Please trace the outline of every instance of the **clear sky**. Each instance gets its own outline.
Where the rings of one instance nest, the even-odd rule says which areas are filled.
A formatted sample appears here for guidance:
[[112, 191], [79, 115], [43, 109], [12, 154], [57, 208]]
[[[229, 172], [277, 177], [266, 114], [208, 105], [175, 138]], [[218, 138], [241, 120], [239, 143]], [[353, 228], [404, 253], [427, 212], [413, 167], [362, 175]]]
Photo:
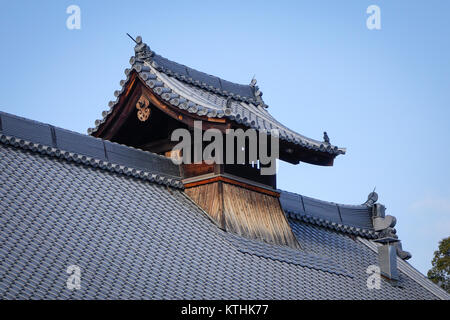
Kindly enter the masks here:
[[[0, 53], [0, 110], [83, 133], [100, 117], [109, 100], [114, 100], [113, 92], [118, 89], [130, 56], [134, 54], [132, 41], [124, 34], [140, 35], [151, 48], [165, 57], [234, 82], [248, 84], [255, 73], [270, 112], [280, 121], [301, 134], [320, 140], [324, 130], [328, 132], [332, 143], [348, 149], [347, 154], [336, 159], [334, 167], [322, 167], [305, 164], [292, 165], [281, 162], [277, 181], [280, 188], [324, 200], [350, 204], [361, 204], [376, 185], [380, 203], [386, 204], [387, 213], [397, 217], [397, 230], [405, 250], [412, 252], [411, 264], [426, 274], [439, 240], [450, 235], [450, 170], [448, 165], [450, 153], [450, 2], [426, 0], [404, 1], [354, 0], [328, 1], [88, 1], [2, 1], [0, 9], [1, 48]], [[66, 8], [73, 3], [81, 8], [81, 30], [68, 30]], [[367, 6], [375, 4], [381, 8], [381, 30], [367, 30]]]

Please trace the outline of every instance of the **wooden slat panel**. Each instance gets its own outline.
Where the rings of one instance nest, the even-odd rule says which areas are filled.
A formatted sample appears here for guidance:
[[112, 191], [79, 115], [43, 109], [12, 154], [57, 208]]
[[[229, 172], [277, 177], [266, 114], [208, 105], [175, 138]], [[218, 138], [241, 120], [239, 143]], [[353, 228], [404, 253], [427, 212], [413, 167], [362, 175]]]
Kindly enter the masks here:
[[205, 211], [209, 214], [214, 221], [220, 226], [218, 227], [224, 228], [223, 207], [223, 200], [222, 187], [221, 183], [213, 183], [211, 184], [202, 185], [194, 188], [185, 189], [185, 193]]
[[262, 240], [267, 242], [282, 245], [286, 245], [295, 248], [300, 247], [288, 223], [280, 205], [278, 198], [273, 196], [221, 181], [200, 185], [185, 189], [186, 194], [198, 204], [202, 209], [206, 211], [215, 222], [226, 231], [235, 233], [249, 238]]

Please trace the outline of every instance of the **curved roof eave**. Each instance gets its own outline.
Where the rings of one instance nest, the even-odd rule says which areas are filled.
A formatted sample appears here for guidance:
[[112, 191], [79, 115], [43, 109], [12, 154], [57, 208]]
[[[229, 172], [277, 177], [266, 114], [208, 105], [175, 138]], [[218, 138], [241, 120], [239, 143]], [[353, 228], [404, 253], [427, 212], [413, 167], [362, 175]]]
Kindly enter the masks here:
[[[120, 96], [124, 91], [132, 71], [136, 72], [143, 83], [169, 105], [198, 115], [213, 118], [227, 118], [239, 124], [271, 134], [273, 129], [277, 129], [280, 139], [299, 146], [305, 149], [329, 154], [335, 156], [346, 153], [346, 148], [340, 148], [329, 143], [316, 140], [306, 137], [286, 127], [271, 116], [261, 98], [262, 93], [255, 87], [256, 92], [253, 98], [248, 97], [249, 90], [245, 91], [248, 95], [241, 95], [228, 91], [224, 91], [206, 83], [179, 73], [185, 70], [190, 74], [196, 72], [199, 77], [211, 77], [210, 82], [217, 78], [216, 83], [223, 84], [225, 80], [202, 73], [171, 61], [154, 54], [138, 36], [138, 43], [135, 48], [136, 55], [130, 58], [131, 69], [125, 69], [127, 79], [120, 82], [122, 88], [114, 93], [118, 100], [109, 102], [110, 109], [102, 113], [103, 119], [96, 120], [95, 127], [87, 130], [89, 134], [94, 134], [106, 120], [119, 100]], [[162, 60], [172, 63], [177, 72], [160, 66]], [[246, 85], [232, 84], [236, 87], [248, 87], [252, 89], [252, 85]]]

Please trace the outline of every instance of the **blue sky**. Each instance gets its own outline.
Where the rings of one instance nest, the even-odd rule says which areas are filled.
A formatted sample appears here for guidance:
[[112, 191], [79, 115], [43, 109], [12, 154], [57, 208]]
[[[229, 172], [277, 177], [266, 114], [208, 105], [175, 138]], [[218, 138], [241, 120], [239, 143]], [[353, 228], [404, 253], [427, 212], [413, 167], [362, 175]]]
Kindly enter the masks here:
[[[450, 130], [450, 1], [366, 1], [362, 0], [330, 1], [155, 1], [72, 1], [2, 1], [0, 15], [1, 51], [0, 110], [83, 133], [98, 119], [118, 88], [133, 51], [133, 42], [124, 34], [140, 35], [151, 48], [165, 57], [228, 80], [247, 84], [255, 74], [271, 114], [292, 129], [311, 138], [321, 139], [324, 129], [328, 132], [332, 143], [347, 148], [347, 155], [337, 157], [334, 167], [280, 164], [278, 182], [280, 188], [320, 199], [350, 204], [362, 203], [375, 186], [381, 201], [387, 208], [387, 213], [397, 217], [397, 231], [405, 249], [412, 252], [411, 264], [426, 274], [439, 240], [450, 235], [450, 171], [448, 167]], [[366, 8], [373, 3], [381, 8], [381, 30], [368, 30], [366, 26]], [[66, 8], [73, 3], [81, 8], [81, 30], [66, 29]]]

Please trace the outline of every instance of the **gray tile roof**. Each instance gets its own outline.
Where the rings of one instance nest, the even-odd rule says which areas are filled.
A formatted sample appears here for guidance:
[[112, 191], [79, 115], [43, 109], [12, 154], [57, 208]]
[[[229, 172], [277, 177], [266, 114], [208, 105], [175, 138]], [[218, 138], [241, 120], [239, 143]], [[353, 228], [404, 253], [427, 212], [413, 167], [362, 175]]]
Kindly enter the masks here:
[[[358, 292], [362, 295], [357, 299], [432, 299], [438, 297], [442, 299], [449, 299], [450, 296], [444, 294], [436, 295], [436, 291], [443, 291], [441, 290], [430, 290], [415, 279], [419, 278], [424, 279], [424, 276], [414, 269], [414, 276], [412, 277], [401, 268], [399, 268], [400, 279], [397, 285], [383, 279], [380, 290], [367, 290], [366, 283], [368, 275], [365, 271], [369, 265], [378, 265], [377, 253], [367, 246], [367, 243], [375, 244], [370, 240], [358, 237], [354, 237], [335, 231], [331, 231], [327, 228], [322, 227], [299, 221], [295, 219], [289, 219], [292, 228], [299, 241], [305, 249], [310, 252], [326, 256], [332, 261], [337, 262], [344, 268], [354, 276], [353, 288], [343, 286], [341, 292], [337, 293], [336, 299], [345, 299], [349, 296]], [[398, 259], [399, 264], [411, 266], [405, 261]], [[438, 287], [430, 281], [425, 279], [434, 289]], [[337, 284], [329, 284], [334, 287]]]
[[[49, 126], [14, 117], [12, 120], [0, 113], [2, 135], [0, 146], [0, 256], [0, 298], [5, 299], [227, 299], [427, 299], [448, 298], [419, 280], [419, 273], [413, 269], [400, 269], [400, 281], [396, 284], [383, 280], [381, 290], [369, 290], [366, 285], [367, 278], [366, 267], [377, 262], [377, 255], [364, 241], [368, 240], [292, 218], [288, 220], [302, 247], [299, 251], [258, 241], [245, 239], [222, 231], [179, 189], [130, 174], [123, 170], [109, 170], [89, 163], [58, 156], [54, 146], [49, 153], [43, 143], [56, 142], [43, 133]], [[71, 264], [81, 267], [81, 290], [69, 290], [66, 286], [68, 275], [66, 271]], [[13, 127], [30, 126], [27, 130], [12, 131], [11, 121], [16, 121]], [[156, 171], [167, 169], [154, 161]], [[133, 157], [135, 149], [124, 147]], [[88, 137], [84, 143], [90, 145], [94, 138]], [[67, 133], [67, 141], [78, 138]]]
[[346, 149], [306, 137], [288, 128], [279, 122], [270, 114], [261, 98], [262, 93], [256, 86], [235, 84], [216, 77], [205, 74], [166, 59], [156, 54], [144, 43], [140, 41], [135, 47], [136, 55], [130, 58], [131, 69], [124, 70], [127, 79], [120, 81], [121, 89], [115, 92], [116, 100], [109, 103], [109, 110], [105, 110], [102, 114], [102, 119], [95, 121], [95, 127], [87, 129], [89, 134], [95, 133], [112, 112], [119, 101], [119, 97], [124, 91], [132, 72], [137, 72], [141, 80], [157, 95], [174, 107], [202, 116], [207, 116], [213, 118], [226, 118], [254, 129], [270, 133], [272, 129], [277, 129], [281, 140], [290, 142], [310, 150], [325, 152], [334, 155], [345, 154]]
[[[421, 285], [441, 299], [446, 300], [450, 300], [450, 295], [443, 289], [432, 282], [411, 265], [400, 258], [397, 258], [397, 262], [399, 270], [412, 279]], [[378, 251], [377, 247], [383, 245], [363, 238], [358, 237], [358, 240], [365, 244], [368, 247], [375, 253], [379, 252]]]
[[[369, 239], [381, 239], [387, 237], [397, 239], [396, 246], [397, 255], [404, 260], [409, 260], [412, 256], [408, 251], [404, 251], [401, 242], [396, 234], [395, 226], [396, 218], [391, 216], [377, 216], [375, 206], [380, 206], [377, 202], [379, 196], [374, 192], [370, 193], [366, 202], [361, 205], [347, 205], [315, 199], [290, 192], [279, 190], [280, 194], [280, 203], [287, 217], [300, 221], [323, 227], [344, 233]], [[378, 221], [378, 229], [373, 225]]]

